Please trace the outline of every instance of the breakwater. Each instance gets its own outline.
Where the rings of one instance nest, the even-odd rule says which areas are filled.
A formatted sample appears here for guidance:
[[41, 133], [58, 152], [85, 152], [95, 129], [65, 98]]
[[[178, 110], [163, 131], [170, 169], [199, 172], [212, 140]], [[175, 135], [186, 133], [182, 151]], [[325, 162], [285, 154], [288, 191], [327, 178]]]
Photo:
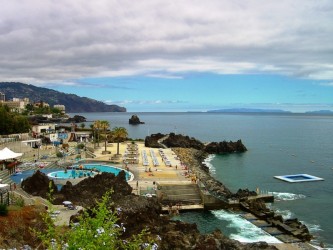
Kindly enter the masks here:
[[240, 190], [236, 193], [233, 193], [222, 183], [214, 179], [209, 173], [208, 169], [202, 162], [207, 155], [197, 149], [173, 148], [174, 151], [185, 165], [197, 176], [201, 184], [200, 185], [206, 190], [207, 198], [210, 194], [212, 200], [211, 202], [211, 206], [205, 206], [209, 209], [237, 209], [245, 214], [249, 214], [253, 216], [250, 220], [248, 215], [243, 217], [255, 225], [264, 222], [262, 229], [269, 233], [271, 231], [273, 236], [277, 236], [281, 241], [289, 243], [300, 242], [307, 242], [313, 238], [307, 227], [296, 219], [288, 220], [283, 220], [282, 216], [277, 214], [273, 211], [266, 207], [266, 206], [263, 200], [250, 198], [256, 196], [256, 192]]

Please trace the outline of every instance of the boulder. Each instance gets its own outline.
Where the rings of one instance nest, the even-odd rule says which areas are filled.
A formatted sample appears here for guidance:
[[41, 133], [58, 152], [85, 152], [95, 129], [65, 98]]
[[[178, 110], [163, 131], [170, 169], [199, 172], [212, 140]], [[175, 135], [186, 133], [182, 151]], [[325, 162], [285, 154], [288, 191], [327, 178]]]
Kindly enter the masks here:
[[138, 116], [136, 115], [132, 115], [132, 116], [129, 120], [129, 124], [133, 125], [144, 124], [144, 122], [141, 122]]

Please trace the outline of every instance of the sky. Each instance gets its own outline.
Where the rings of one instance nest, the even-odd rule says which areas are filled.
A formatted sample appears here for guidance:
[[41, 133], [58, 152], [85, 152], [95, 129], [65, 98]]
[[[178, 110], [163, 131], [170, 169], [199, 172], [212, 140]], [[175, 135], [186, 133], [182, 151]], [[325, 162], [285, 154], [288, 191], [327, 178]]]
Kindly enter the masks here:
[[191, 0], [165, 1], [157, 0], [123, 1], [109, 0], [86, 1], [82, 0], [28, 0], [0, 0], [0, 82], [21, 82], [90, 98], [126, 107], [128, 112], [199, 111], [238, 107], [245, 108], [282, 109], [297, 112], [316, 110], [333, 110], [333, 0], [327, 0]]

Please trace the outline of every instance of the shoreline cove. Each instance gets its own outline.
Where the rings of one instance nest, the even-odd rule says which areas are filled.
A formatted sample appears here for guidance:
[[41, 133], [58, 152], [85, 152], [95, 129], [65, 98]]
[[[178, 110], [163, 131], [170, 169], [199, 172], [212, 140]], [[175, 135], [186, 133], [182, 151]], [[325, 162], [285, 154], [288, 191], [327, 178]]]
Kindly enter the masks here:
[[[192, 170], [195, 175], [199, 176], [199, 180], [206, 179], [212, 179], [218, 183], [223, 189], [228, 189], [225, 185], [215, 179], [212, 175], [211, 171], [210, 162], [214, 159], [215, 155], [207, 154], [203, 161], [202, 159], [203, 155], [199, 152], [194, 149], [176, 148], [172, 149], [185, 165], [190, 166], [189, 168]], [[228, 208], [223, 210], [215, 209], [211, 210], [209, 209], [212, 213], [217, 214], [221, 213], [223, 214], [230, 213], [227, 220], [231, 217], [234, 219], [229, 221], [236, 225], [235, 219], [242, 227], [246, 226], [252, 230], [253, 230], [249, 237], [249, 238], [253, 238], [255, 235], [263, 241], [265, 241], [270, 244], [288, 244], [288, 242], [283, 242], [283, 240], [279, 239], [275, 236], [268, 233], [264, 231], [259, 227], [250, 222], [252, 221], [241, 217], [241, 212], [240, 208]], [[253, 242], [253, 240], [249, 240], [247, 237], [243, 237], [238, 234], [232, 234], [228, 237], [239, 241], [245, 243]], [[292, 244], [296, 244], [308, 246], [311, 249], [312, 246], [315, 250], [315, 246], [310, 243], [310, 241], [296, 241]], [[280, 216], [278, 211], [271, 209], [270, 206], [266, 206], [269, 210], [275, 213]], [[303, 227], [307, 228], [304, 223], [300, 222]], [[300, 194], [299, 197], [304, 198]], [[288, 220], [291, 218], [283, 218]], [[288, 234], [292, 235], [292, 233], [288, 233]], [[304, 231], [308, 231], [307, 229]], [[242, 222], [241, 224], [240, 219]]]

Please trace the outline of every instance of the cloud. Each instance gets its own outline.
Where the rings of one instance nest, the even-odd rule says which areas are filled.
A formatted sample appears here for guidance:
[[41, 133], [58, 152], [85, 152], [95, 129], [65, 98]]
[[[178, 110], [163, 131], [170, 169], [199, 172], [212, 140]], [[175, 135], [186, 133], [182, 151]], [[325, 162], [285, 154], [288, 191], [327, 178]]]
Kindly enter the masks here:
[[206, 1], [195, 0], [173, 1], [149, 0], [137, 1], [123, 0], [75, 1], [65, 0], [60, 2], [49, 0], [39, 1], [35, 0], [29, 1], [12, 0], [3, 2], [0, 11], [1, 16], [0, 27], [0, 79], [37, 84], [54, 83], [67, 84], [80, 82], [71, 80], [91, 77], [124, 76], [142, 75], [154, 77], [181, 78], [183, 73], [194, 72], [211, 72], [221, 74], [273, 73], [317, 80], [333, 80], [333, 44], [333, 3], [329, 0], [315, 1], [291, 0], [243, 1], [214, 0]]

